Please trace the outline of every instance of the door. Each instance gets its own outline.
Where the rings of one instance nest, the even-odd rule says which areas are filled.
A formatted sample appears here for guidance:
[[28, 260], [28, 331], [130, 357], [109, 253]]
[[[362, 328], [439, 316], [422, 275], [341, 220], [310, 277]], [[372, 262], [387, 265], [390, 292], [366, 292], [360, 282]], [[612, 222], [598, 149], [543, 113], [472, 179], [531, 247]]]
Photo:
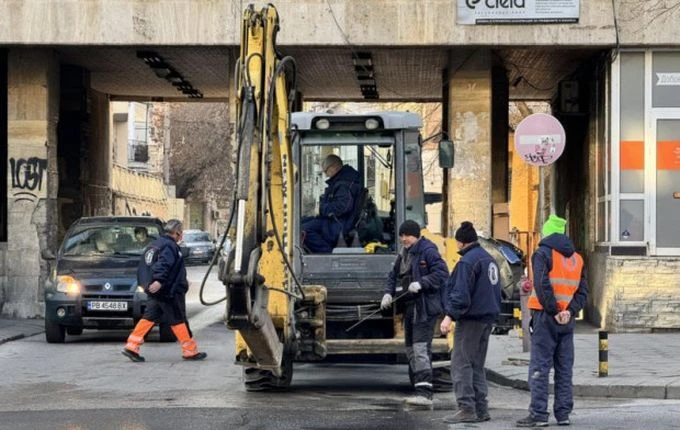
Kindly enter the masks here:
[[680, 229], [678, 225], [678, 220], [680, 216], [680, 112], [675, 111], [664, 114], [658, 114], [653, 116], [652, 130], [655, 156], [651, 158], [655, 161], [655, 168], [653, 174], [651, 225], [652, 230], [655, 234], [651, 243], [652, 253], [658, 255], [680, 255]]

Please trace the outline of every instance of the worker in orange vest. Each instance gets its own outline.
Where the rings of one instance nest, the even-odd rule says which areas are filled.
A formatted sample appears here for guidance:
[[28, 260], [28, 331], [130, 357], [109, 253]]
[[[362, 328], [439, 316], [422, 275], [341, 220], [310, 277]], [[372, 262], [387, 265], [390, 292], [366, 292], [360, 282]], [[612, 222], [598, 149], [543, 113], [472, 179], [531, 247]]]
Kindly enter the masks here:
[[532, 314], [530, 326], [531, 335], [531, 351], [528, 382], [531, 393], [531, 403], [529, 407], [529, 415], [515, 423], [520, 427], [548, 427], [548, 392], [550, 371], [554, 366], [554, 399], [553, 412], [559, 426], [570, 425], [569, 416], [573, 409], [572, 376], [574, 357], [574, 347], [573, 338], [575, 323], [575, 317], [585, 305], [588, 291], [583, 259], [574, 249], [573, 243], [565, 234], [566, 220], [551, 214], [542, 229], [543, 238], [532, 257], [534, 284], [528, 304]]

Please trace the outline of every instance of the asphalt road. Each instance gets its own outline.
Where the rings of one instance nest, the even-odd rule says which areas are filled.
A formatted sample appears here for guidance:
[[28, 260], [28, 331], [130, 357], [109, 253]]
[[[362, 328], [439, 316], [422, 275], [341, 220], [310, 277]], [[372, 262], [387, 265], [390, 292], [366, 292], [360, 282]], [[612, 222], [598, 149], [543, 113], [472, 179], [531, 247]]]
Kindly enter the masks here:
[[[177, 344], [161, 344], [152, 338], [141, 348], [147, 363], [132, 363], [120, 354], [128, 332], [103, 332], [87, 331], [80, 337], [68, 337], [65, 344], [47, 344], [41, 335], [0, 345], [0, 429], [55, 429], [59, 430], [116, 429], [134, 430], [155, 429], [181, 430], [196, 429], [451, 429], [462, 428], [499, 429], [514, 428], [514, 422], [525, 415], [529, 399], [527, 392], [491, 385], [490, 396], [492, 422], [476, 424], [447, 425], [442, 418], [453, 413], [454, 403], [452, 393], [437, 394], [433, 411], [409, 410], [404, 407], [403, 398], [411, 393], [405, 366], [314, 364], [296, 364], [292, 387], [289, 391], [280, 393], [246, 393], [242, 387], [241, 368], [233, 364], [233, 333], [227, 330], [221, 320], [225, 303], [207, 308], [197, 303], [198, 285], [194, 282], [189, 296], [191, 323], [200, 348], [210, 354], [204, 362], [186, 362], [181, 360]], [[582, 429], [678, 429], [676, 422], [680, 416], [680, 402], [659, 400], [577, 399], [572, 427]], [[207, 288], [207, 298], [213, 300], [222, 296], [223, 289], [213, 276]], [[193, 266], [189, 269], [191, 281], [200, 280], [206, 267]]]

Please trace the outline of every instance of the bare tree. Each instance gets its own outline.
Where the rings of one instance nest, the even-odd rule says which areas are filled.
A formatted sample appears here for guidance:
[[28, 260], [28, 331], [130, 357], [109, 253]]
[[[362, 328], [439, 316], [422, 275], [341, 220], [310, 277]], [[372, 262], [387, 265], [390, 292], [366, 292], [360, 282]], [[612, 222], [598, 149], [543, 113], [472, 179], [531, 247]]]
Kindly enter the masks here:
[[228, 105], [224, 103], [172, 103], [169, 108], [169, 129], [171, 146], [169, 152], [170, 182], [176, 184], [177, 196], [190, 200], [208, 200], [215, 199], [220, 206], [228, 206], [234, 185], [233, 167], [231, 161], [233, 149], [231, 140], [232, 132], [229, 124]]
[[643, 31], [651, 25], [655, 24], [659, 20], [668, 20], [677, 21], [680, 17], [678, 16], [680, 11], [680, 2], [676, 0], [621, 0], [620, 5], [620, 11], [615, 9], [615, 13], [620, 13], [622, 22], [633, 21], [641, 23], [635, 31], [636, 32]]

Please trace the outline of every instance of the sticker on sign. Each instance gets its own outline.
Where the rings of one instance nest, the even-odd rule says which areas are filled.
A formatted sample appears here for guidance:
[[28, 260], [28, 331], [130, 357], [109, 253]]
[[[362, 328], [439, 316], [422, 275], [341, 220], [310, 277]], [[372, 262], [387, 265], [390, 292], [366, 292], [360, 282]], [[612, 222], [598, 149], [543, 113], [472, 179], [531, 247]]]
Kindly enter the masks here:
[[515, 142], [515, 147], [519, 154], [527, 163], [538, 166], [544, 166], [552, 164], [560, 157], [564, 150], [566, 138], [564, 129], [559, 121], [554, 117], [550, 115], [541, 113], [537, 113], [529, 116], [522, 120], [516, 129], [514, 138]]

